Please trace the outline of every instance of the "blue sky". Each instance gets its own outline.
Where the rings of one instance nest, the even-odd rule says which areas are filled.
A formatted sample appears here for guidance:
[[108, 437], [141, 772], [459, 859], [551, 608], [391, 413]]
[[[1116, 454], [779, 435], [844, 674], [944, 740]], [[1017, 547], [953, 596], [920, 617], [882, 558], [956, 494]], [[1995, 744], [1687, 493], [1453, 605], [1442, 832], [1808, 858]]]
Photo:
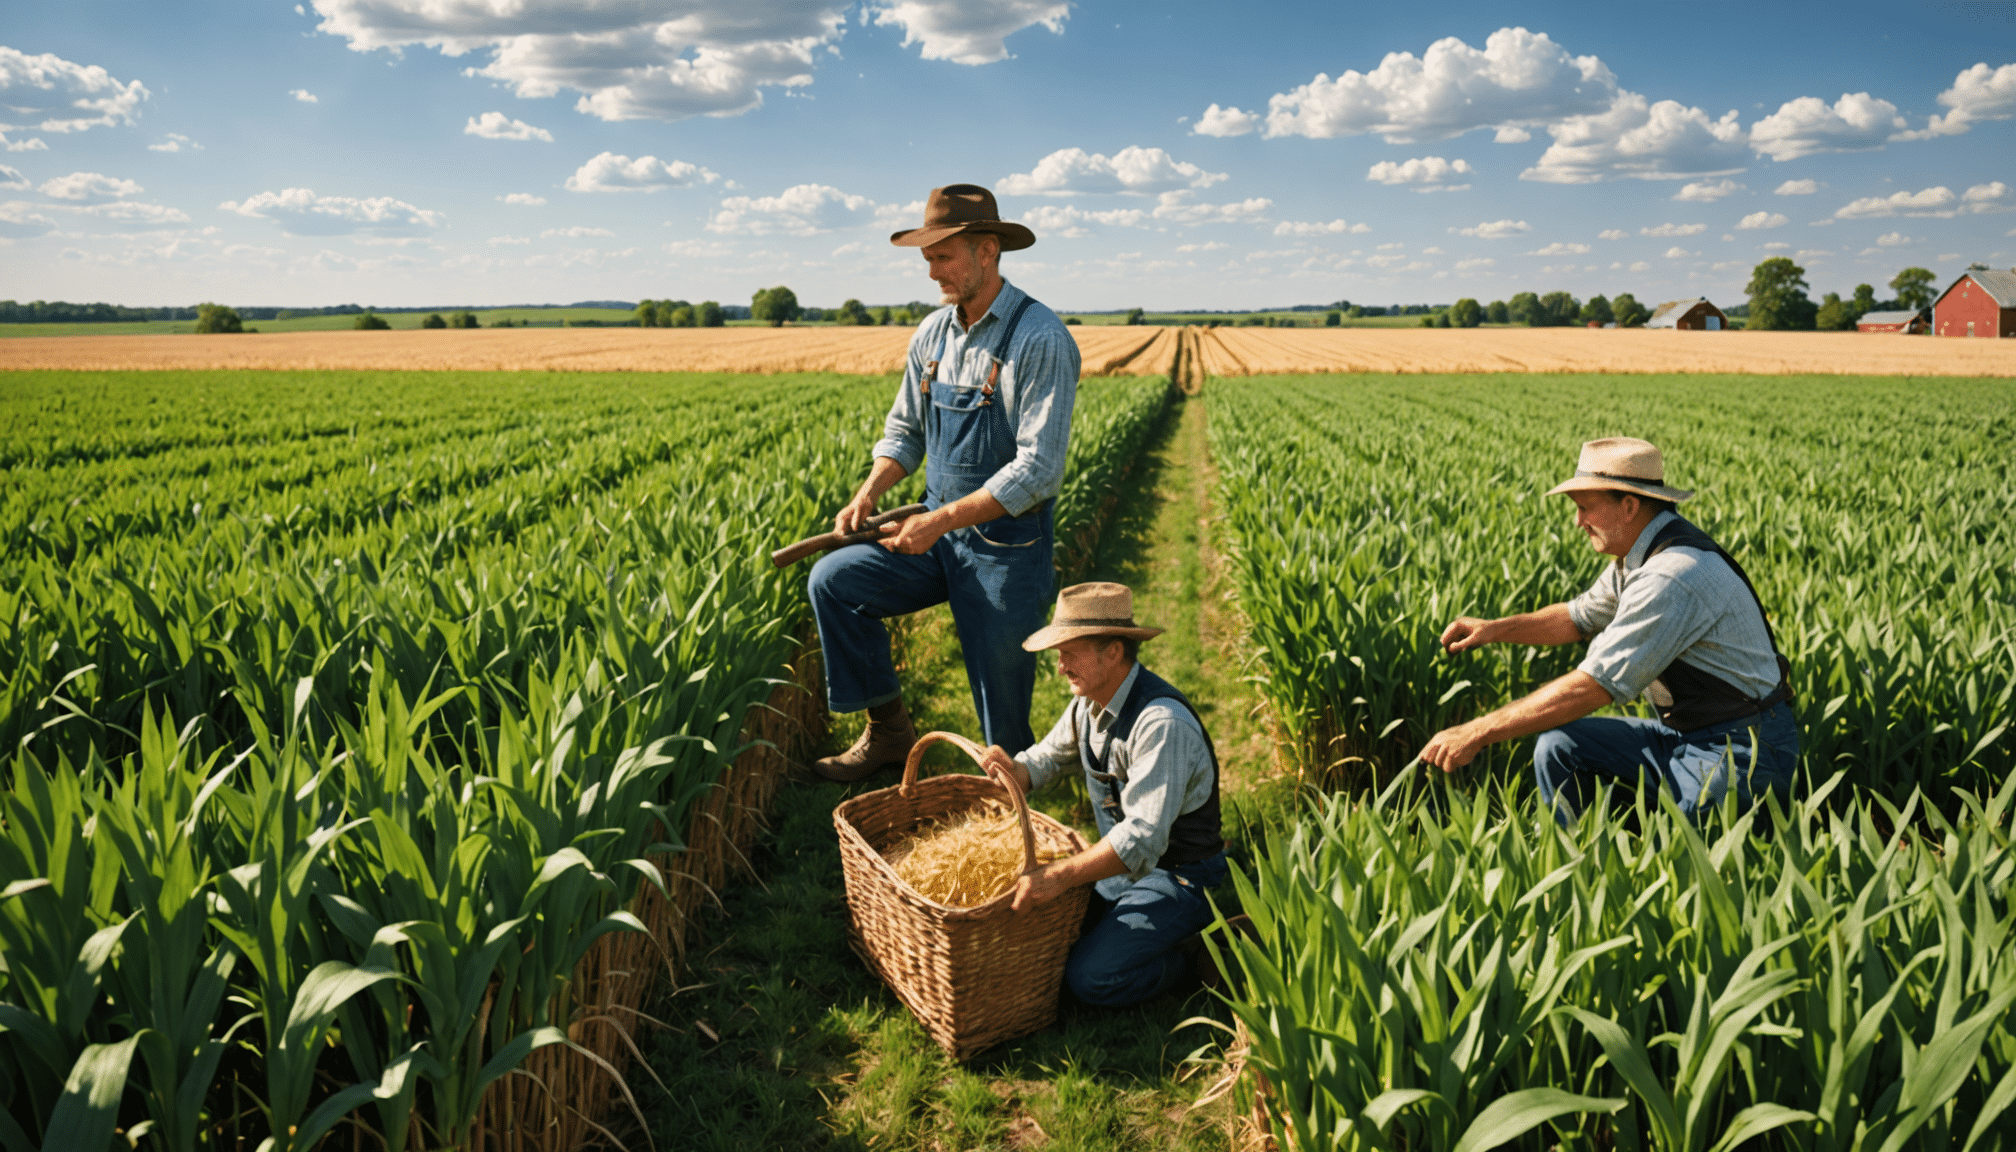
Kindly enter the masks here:
[[313, 3], [73, 1], [9, 9], [0, 44], [0, 297], [149, 303], [449, 305], [672, 297], [744, 302], [756, 288], [786, 283], [809, 305], [932, 299], [919, 256], [886, 243], [934, 184], [984, 182], [1041, 240], [1003, 262], [1008, 276], [1057, 308], [1237, 308], [1347, 299], [1370, 304], [1502, 298], [1521, 290], [1735, 299], [1757, 259], [1790, 254], [1806, 268], [1815, 297], [1923, 264], [1947, 280], [1973, 260], [2008, 266], [2016, 246], [2016, 17], [2009, 5], [1429, 5], [1061, 3], [1053, 0], [317, 0]]

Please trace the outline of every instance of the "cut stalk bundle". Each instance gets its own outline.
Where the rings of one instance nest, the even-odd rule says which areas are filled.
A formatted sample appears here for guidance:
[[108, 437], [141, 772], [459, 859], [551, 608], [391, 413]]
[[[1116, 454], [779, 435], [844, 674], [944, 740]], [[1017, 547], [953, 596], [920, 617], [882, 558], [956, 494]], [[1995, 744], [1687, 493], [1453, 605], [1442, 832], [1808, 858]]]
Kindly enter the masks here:
[[[952, 907], [974, 907], [1009, 890], [1023, 870], [1020, 827], [1015, 814], [1004, 804], [990, 801], [926, 827], [884, 853], [898, 877], [927, 899]], [[1036, 860], [1042, 864], [1061, 857], [1055, 849], [1038, 848]]]

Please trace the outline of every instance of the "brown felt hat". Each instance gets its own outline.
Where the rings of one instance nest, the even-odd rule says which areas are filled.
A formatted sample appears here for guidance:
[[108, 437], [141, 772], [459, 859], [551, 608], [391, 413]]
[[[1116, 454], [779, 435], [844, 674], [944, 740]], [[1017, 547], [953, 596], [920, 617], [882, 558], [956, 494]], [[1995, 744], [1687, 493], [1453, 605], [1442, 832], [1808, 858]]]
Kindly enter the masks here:
[[1548, 495], [1590, 490], [1611, 490], [1647, 496], [1676, 503], [1690, 499], [1694, 492], [1665, 486], [1662, 454], [1654, 445], [1642, 439], [1614, 436], [1585, 442], [1582, 447], [1575, 476], [1549, 490]]
[[1165, 629], [1140, 626], [1133, 620], [1132, 591], [1118, 583], [1092, 582], [1071, 586], [1060, 592], [1051, 624], [1028, 637], [1021, 646], [1027, 651], [1034, 652], [1052, 648], [1071, 640], [1096, 636], [1110, 636], [1147, 640], [1164, 633]]
[[998, 207], [992, 192], [979, 185], [955, 184], [933, 189], [927, 201], [923, 226], [893, 233], [890, 242], [896, 246], [924, 247], [964, 231], [990, 232], [999, 235], [1002, 251], [1026, 249], [1036, 242], [1035, 234], [1024, 225], [1000, 221]]

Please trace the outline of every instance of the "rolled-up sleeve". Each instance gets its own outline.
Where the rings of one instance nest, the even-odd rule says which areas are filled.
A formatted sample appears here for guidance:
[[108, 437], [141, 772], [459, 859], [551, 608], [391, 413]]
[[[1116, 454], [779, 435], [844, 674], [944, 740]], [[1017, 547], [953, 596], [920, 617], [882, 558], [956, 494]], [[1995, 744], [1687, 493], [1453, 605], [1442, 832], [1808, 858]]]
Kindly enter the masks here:
[[1071, 423], [1080, 369], [1080, 354], [1075, 340], [1062, 328], [1031, 333], [1019, 346], [1012, 368], [1016, 392], [1016, 456], [990, 477], [983, 485], [1011, 516], [1019, 516], [1057, 495], [1065, 470]]
[[1203, 802], [1203, 797], [1190, 804], [1201, 778], [1208, 799], [1209, 755], [1200, 729], [1186, 716], [1178, 716], [1172, 707], [1158, 701], [1143, 709], [1130, 736], [1128, 778], [1121, 790], [1121, 805], [1126, 817], [1113, 825], [1103, 838], [1136, 880], [1148, 875], [1164, 854], [1177, 816]]
[[1644, 573], [1633, 579], [1623, 596], [1617, 601], [1614, 616], [1596, 635], [1578, 669], [1592, 677], [1620, 704], [1636, 698], [1683, 652], [1700, 640], [1713, 624], [1717, 613], [1690, 589], [1662, 573]]
[[943, 325], [928, 321], [919, 327], [909, 346], [904, 376], [894, 403], [885, 420], [883, 436], [874, 447], [872, 456], [889, 458], [904, 468], [906, 473], [914, 475], [922, 465], [925, 457], [924, 421], [924, 401], [920, 385], [932, 332]]
[[1596, 582], [1585, 592], [1569, 602], [1568, 609], [1572, 622], [1584, 640], [1591, 638], [1608, 626], [1616, 614], [1618, 605], [1617, 570], [1614, 565], [1606, 568]]
[[1075, 700], [1063, 713], [1047, 734], [1036, 744], [1011, 758], [1029, 773], [1031, 794], [1040, 789], [1062, 772], [1080, 767], [1076, 736], [1075, 717], [1080, 706]]

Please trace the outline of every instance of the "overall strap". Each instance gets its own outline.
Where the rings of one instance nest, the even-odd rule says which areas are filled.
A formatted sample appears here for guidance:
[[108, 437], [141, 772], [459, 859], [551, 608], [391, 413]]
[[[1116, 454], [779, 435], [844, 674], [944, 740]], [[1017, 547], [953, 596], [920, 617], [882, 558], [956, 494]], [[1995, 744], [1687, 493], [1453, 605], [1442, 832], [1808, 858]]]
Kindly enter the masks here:
[[1700, 528], [1678, 516], [1654, 537], [1645, 557], [1648, 561], [1670, 547], [1682, 546], [1719, 556], [1743, 582], [1765, 627], [1780, 675], [1778, 684], [1763, 698], [1752, 698], [1736, 686], [1676, 659], [1656, 677], [1647, 693], [1664, 721], [1677, 730], [1685, 731], [1736, 718], [1794, 700], [1790, 664], [1777, 643], [1770, 620], [1753, 585], [1741, 565]]
[[1768, 615], [1750, 579], [1740, 563], [1702, 530], [1676, 514], [1674, 519], [1653, 538], [1645, 557], [1646, 562], [1675, 545], [1687, 547], [1719, 556], [1739, 578], [1749, 592], [1763, 622], [1775, 654], [1780, 652]]
[[1135, 723], [1146, 706], [1157, 701], [1170, 700], [1180, 704], [1194, 719], [1202, 733], [1212, 767], [1212, 793], [1204, 806], [1193, 812], [1180, 814], [1176, 819], [1180, 823], [1199, 816], [1209, 824], [1208, 833], [1188, 838], [1198, 842], [1178, 844], [1177, 828], [1172, 828], [1170, 843], [1157, 867], [1178, 866], [1203, 858], [1223, 846], [1216, 831], [1222, 773], [1214, 742], [1201, 715], [1186, 696], [1141, 665], [1132, 694], [1111, 727], [1104, 751], [1095, 750], [1091, 742], [1090, 709], [1086, 708], [1087, 723], [1080, 743], [1100, 783], [1104, 783], [1107, 795], [1100, 803], [1117, 822], [1125, 818], [1118, 776], [1109, 771], [1106, 761], [1114, 740], [1127, 740]]
[[991, 396], [998, 383], [999, 372], [1012, 349], [1012, 341], [1023, 316], [1035, 301], [1025, 294], [1023, 299], [1012, 311], [1005, 326], [1003, 335], [997, 343], [995, 352], [989, 355], [992, 361], [983, 393]]

